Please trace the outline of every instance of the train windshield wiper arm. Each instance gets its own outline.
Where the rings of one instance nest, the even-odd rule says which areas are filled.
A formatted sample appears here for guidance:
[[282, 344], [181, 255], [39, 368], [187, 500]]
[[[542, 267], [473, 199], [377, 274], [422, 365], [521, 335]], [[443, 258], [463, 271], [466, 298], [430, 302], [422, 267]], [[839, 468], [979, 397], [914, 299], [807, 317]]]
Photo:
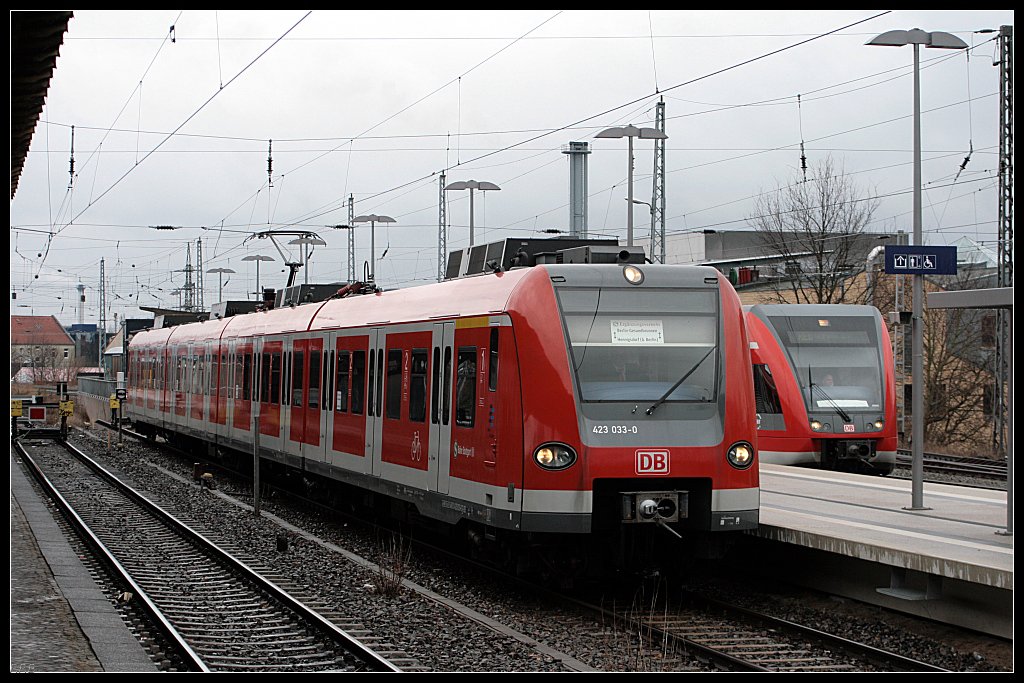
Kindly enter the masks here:
[[848, 413], [846, 413], [838, 403], [833, 399], [818, 385], [811, 383], [810, 386], [811, 387], [812, 403], [813, 405], [813, 392], [814, 388], [817, 388], [818, 392], [834, 407], [844, 421], [849, 424], [852, 420]]
[[704, 360], [708, 358], [717, 347], [717, 345], [713, 345], [703, 357], [680, 378], [668, 391], [645, 411], [646, 415], [651, 415], [661, 404], [665, 402], [670, 395], [702, 364]]

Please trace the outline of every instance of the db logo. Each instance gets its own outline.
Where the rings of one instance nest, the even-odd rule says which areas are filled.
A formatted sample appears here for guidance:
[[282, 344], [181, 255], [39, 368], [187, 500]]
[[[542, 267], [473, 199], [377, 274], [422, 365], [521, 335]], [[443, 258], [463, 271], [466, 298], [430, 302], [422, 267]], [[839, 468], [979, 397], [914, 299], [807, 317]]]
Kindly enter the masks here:
[[855, 425], [851, 424], [844, 424], [844, 432], [855, 432]]
[[643, 475], [665, 475], [669, 474], [670, 468], [670, 460], [669, 451], [665, 450], [636, 450], [636, 474]]

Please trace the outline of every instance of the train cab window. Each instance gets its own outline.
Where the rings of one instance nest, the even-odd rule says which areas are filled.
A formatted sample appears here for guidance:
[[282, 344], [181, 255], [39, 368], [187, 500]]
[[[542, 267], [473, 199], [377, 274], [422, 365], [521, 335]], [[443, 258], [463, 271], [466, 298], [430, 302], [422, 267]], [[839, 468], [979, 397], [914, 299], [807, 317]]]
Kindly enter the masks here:
[[427, 349], [413, 349], [411, 359], [411, 373], [409, 395], [409, 420], [417, 422], [426, 422], [426, 392], [428, 353]]
[[338, 412], [348, 412], [348, 387], [350, 355], [350, 351], [341, 351], [338, 355], [338, 360], [335, 383], [336, 389], [336, 395], [334, 409]]
[[321, 356], [319, 352], [315, 351], [311, 351], [309, 355], [309, 377], [308, 408], [319, 409], [320, 397], [321, 369]]
[[474, 423], [476, 396], [476, 386], [477, 352], [476, 347], [460, 347], [458, 355], [456, 394], [456, 425], [464, 427], [472, 427]]
[[398, 349], [390, 349], [387, 353], [387, 381], [386, 385], [387, 397], [385, 405], [386, 417], [390, 419], [399, 419], [401, 406], [402, 364], [403, 351]]
[[498, 367], [498, 354], [499, 328], [493, 327], [490, 331], [490, 341], [488, 365], [488, 387], [489, 391], [496, 391], [497, 387]]
[[438, 412], [439, 400], [439, 391], [440, 385], [439, 381], [440, 365], [440, 347], [434, 347], [433, 352], [433, 360], [431, 390], [431, 424], [438, 424], [439, 418]]
[[450, 419], [451, 397], [452, 367], [452, 351], [451, 347], [446, 347], [444, 353], [444, 366], [443, 371], [444, 381], [444, 385], [442, 401], [442, 425], [448, 425]]
[[270, 359], [270, 365], [269, 394], [267, 401], [271, 403], [278, 403], [280, 394], [281, 380], [281, 353], [272, 353]]
[[362, 414], [365, 392], [365, 379], [366, 351], [358, 350], [352, 353], [351, 386], [351, 412], [354, 414]]
[[292, 355], [292, 368], [291, 375], [292, 379], [291, 390], [291, 406], [302, 407], [303, 380], [304, 364], [304, 351], [294, 351]]

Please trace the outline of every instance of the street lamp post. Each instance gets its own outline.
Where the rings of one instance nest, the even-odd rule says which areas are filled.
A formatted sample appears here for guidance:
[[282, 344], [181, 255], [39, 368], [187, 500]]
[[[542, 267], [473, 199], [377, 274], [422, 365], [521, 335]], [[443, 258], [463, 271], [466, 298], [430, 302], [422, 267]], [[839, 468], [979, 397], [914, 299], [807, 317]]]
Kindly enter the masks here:
[[308, 275], [309, 271], [308, 267], [309, 249], [309, 245], [320, 246], [326, 246], [326, 242], [318, 237], [311, 235], [307, 235], [290, 241], [289, 244], [296, 244], [303, 245], [304, 249], [303, 269], [304, 271], [304, 284], [308, 284]]
[[274, 261], [272, 257], [264, 255], [252, 255], [242, 258], [242, 261], [249, 262], [256, 261], [256, 291], [257, 297], [262, 297], [262, 291], [260, 288], [260, 278], [259, 274], [260, 268], [260, 262], [269, 261]]
[[500, 190], [501, 188], [492, 182], [482, 181], [468, 180], [470, 181], [458, 181], [451, 183], [444, 187], [444, 191], [455, 190], [461, 190], [468, 189], [470, 198], [469, 223], [469, 246], [474, 246], [474, 190], [479, 190], [483, 191], [492, 190]]
[[395, 219], [390, 216], [371, 214], [358, 216], [352, 219], [352, 223], [371, 222], [371, 243], [370, 276], [369, 278], [371, 282], [375, 282], [375, 262], [376, 258], [375, 249], [375, 222], [388, 223], [397, 223]]
[[227, 273], [232, 274], [237, 272], [229, 268], [214, 268], [205, 271], [210, 274], [216, 273], [219, 277], [218, 301], [223, 301], [222, 291], [223, 281], [223, 274]]
[[633, 204], [642, 204], [648, 206], [650, 214], [650, 244], [651, 254], [650, 258], [654, 259], [655, 229], [655, 211], [652, 204], [642, 200], [634, 199], [632, 201]]
[[623, 127], [614, 127], [606, 129], [597, 134], [595, 138], [628, 138], [628, 195], [627, 200], [630, 204], [627, 216], [627, 246], [633, 246], [633, 215], [632, 206], [634, 202], [633, 193], [633, 168], [634, 164], [633, 149], [633, 138], [650, 139], [667, 139], [668, 135], [655, 128], [638, 128], [631, 125]]
[[[920, 131], [920, 46], [947, 49], [963, 49], [968, 47], [966, 43], [955, 36], [944, 32], [926, 32], [916, 28], [911, 30], [893, 30], [879, 35], [865, 44], [880, 46], [913, 46], [914, 75], [913, 154], [913, 229], [915, 246], [922, 246], [921, 136]], [[912, 277], [913, 292], [912, 313], [912, 374], [914, 385], [912, 396], [912, 500], [910, 510], [925, 510], [923, 498], [924, 396], [923, 351], [923, 276], [915, 273]]]

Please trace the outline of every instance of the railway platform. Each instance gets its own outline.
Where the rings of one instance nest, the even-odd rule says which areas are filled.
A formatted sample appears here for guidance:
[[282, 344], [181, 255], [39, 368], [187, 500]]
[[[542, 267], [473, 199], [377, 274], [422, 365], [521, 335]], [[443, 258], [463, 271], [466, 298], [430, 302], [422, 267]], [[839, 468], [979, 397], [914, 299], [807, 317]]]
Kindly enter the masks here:
[[47, 502], [32, 485], [16, 460], [17, 456], [12, 449], [10, 477], [11, 485], [11, 633], [11, 672], [156, 672], [157, 668], [98, 586], [54, 520]]
[[761, 464], [761, 522], [742, 552], [756, 553], [759, 567], [773, 576], [865, 602], [1002, 637], [1013, 638], [1013, 536], [997, 533], [1006, 529], [1006, 492], [941, 484], [925, 483], [922, 510], [911, 510], [911, 481]]

